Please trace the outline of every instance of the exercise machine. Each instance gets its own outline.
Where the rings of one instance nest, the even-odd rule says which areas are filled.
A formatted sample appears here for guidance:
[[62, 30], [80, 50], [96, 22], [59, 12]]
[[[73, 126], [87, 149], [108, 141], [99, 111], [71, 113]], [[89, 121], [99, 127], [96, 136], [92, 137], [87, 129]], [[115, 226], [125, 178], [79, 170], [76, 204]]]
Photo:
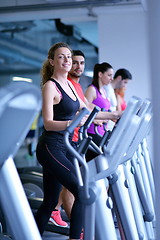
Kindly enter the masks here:
[[24, 140], [26, 135], [29, 130], [32, 123], [36, 115], [41, 109], [41, 94], [38, 88], [31, 83], [21, 82], [13, 82], [0, 89], [0, 119], [1, 141], [0, 164], [0, 203], [2, 207], [8, 225], [11, 230], [11, 234], [13, 238], [17, 240], [21, 239], [26, 240], [40, 240], [41, 238], [28, 202], [15, 166], [13, 159], [19, 148]]
[[[127, 156], [127, 152], [133, 148], [138, 148], [138, 146], [140, 139], [139, 131], [143, 132], [146, 123], [146, 126], [150, 125], [151, 117], [152, 116], [149, 111], [147, 112], [142, 100], [136, 97], [132, 97], [123, 115], [114, 128], [107, 145], [103, 154], [101, 154], [96, 158], [92, 160], [87, 164], [82, 156], [72, 148], [68, 141], [68, 136], [73, 130], [74, 124], [69, 126], [66, 132], [65, 137], [66, 145], [70, 151], [75, 155], [75, 166], [78, 167], [77, 161], [80, 162], [83, 173], [82, 175], [80, 169], [77, 169], [77, 177], [78, 175], [82, 200], [85, 205], [85, 218], [84, 231], [85, 239], [93, 239], [95, 235], [97, 240], [104, 240], [117, 239], [115, 231], [113, 219], [111, 211], [112, 204], [106, 193], [106, 185], [107, 187], [106, 179], [109, 179], [113, 194], [116, 199], [117, 207], [121, 222], [125, 239], [130, 240], [136, 240], [143, 239], [144, 235], [143, 233], [139, 233], [137, 227], [128, 189], [123, 187], [125, 179], [123, 168], [123, 164], [129, 160], [125, 158]], [[95, 216], [95, 207], [98, 212], [98, 220]], [[134, 146], [133, 142], [138, 144]], [[113, 181], [111, 186], [111, 180]], [[148, 239], [150, 239], [148, 235]]]

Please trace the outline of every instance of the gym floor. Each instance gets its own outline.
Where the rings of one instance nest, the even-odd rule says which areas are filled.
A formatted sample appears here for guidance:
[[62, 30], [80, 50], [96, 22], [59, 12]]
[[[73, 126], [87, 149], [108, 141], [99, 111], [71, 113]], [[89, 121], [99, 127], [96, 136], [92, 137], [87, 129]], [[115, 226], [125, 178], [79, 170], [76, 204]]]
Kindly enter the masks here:
[[47, 232], [44, 232], [42, 239], [45, 240], [68, 240], [69, 238], [69, 237], [59, 234], [58, 234], [51, 232], [45, 231]]

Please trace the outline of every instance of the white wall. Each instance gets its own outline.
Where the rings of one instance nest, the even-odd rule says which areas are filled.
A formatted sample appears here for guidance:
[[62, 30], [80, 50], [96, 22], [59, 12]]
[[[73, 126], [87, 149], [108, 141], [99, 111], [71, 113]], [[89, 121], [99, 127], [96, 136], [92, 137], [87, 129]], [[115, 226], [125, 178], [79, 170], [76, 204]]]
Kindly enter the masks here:
[[147, 14], [144, 10], [137, 7], [132, 6], [128, 7], [123, 6], [122, 8], [119, 7], [118, 9], [115, 7], [104, 12], [100, 12], [98, 18], [99, 52], [99, 61], [101, 62], [105, 61], [110, 63], [114, 68], [115, 72], [119, 68], [127, 68], [131, 72], [133, 76], [133, 80], [129, 83], [128, 88], [126, 92], [126, 100], [127, 100], [134, 95], [142, 98], [143, 99], [151, 96], [150, 77], [149, 61], [148, 44], [147, 19]]

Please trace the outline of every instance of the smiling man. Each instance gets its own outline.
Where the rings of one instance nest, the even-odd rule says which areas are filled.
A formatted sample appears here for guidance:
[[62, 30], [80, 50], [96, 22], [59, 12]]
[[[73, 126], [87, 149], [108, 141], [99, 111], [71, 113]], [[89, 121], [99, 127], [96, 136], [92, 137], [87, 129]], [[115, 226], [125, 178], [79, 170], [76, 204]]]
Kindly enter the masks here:
[[[68, 80], [72, 83], [75, 88], [78, 95], [82, 100], [84, 103], [85, 101], [85, 99], [83, 91], [81, 86], [79, 82], [80, 80], [80, 78], [84, 71], [85, 65], [85, 56], [83, 52], [79, 50], [73, 50], [72, 63], [72, 67], [68, 74]], [[74, 132], [73, 141], [76, 142], [78, 141], [78, 129], [80, 128], [76, 128]]]

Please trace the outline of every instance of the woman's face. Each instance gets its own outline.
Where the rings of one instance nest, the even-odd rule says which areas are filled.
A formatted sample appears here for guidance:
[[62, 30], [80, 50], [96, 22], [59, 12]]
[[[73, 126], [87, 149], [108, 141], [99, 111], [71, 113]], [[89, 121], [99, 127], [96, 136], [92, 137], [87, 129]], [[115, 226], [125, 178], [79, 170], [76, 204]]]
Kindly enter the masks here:
[[51, 62], [54, 67], [54, 71], [69, 72], [72, 66], [72, 56], [71, 52], [68, 48], [64, 47], [61, 47], [59, 48], [55, 51], [54, 58]]
[[101, 71], [100, 74], [100, 79], [102, 83], [102, 85], [108, 85], [113, 79], [113, 69], [111, 68], [109, 69], [103, 73]]

